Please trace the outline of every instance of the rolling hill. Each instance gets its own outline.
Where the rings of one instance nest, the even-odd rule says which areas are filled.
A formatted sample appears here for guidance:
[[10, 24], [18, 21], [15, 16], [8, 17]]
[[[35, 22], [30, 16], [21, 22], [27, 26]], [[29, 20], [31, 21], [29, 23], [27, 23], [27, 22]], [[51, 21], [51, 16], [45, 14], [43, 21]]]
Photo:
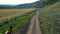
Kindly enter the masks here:
[[21, 8], [41, 8], [42, 6], [42, 1], [37, 1], [33, 3], [21, 4], [15, 6], [9, 5], [0, 5], [0, 9], [10, 9]]
[[30, 3], [26, 4], [16, 5], [16, 7], [25, 8], [39, 8], [43, 6], [40, 4], [43, 4], [39, 2], [41, 1], [36, 1], [38, 2]]

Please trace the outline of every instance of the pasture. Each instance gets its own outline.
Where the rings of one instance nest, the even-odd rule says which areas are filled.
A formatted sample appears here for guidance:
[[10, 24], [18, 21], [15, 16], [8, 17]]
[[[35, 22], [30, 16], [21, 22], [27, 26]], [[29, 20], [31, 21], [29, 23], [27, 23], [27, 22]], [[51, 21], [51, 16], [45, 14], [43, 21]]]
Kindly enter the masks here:
[[5, 18], [11, 19], [13, 17], [21, 15], [27, 12], [31, 12], [30, 11], [35, 9], [0, 9], [0, 23], [5, 20], [7, 19]]

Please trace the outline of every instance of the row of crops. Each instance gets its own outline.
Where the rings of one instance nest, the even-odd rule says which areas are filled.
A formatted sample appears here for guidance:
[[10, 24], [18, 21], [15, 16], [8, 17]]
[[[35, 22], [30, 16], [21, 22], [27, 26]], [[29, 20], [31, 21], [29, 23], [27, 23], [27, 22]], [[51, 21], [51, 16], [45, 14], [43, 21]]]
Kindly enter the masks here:
[[0, 34], [4, 34], [5, 32], [8, 28], [8, 27], [12, 25], [13, 27], [13, 32], [19, 27], [27, 23], [30, 19], [35, 13], [35, 10], [32, 10], [34, 11], [24, 13], [23, 15], [17, 16], [11, 19], [12, 20], [8, 20], [7, 19], [6, 24], [0, 26]]

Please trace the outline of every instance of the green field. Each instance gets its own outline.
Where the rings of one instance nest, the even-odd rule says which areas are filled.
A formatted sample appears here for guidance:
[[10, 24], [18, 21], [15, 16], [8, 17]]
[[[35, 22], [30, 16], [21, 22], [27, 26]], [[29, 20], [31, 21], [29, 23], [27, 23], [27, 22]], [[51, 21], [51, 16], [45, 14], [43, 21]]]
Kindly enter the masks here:
[[[0, 26], [0, 34], [4, 34], [5, 32], [8, 28], [8, 27], [12, 25], [13, 27], [13, 32], [19, 27], [27, 23], [30, 19], [35, 13], [35, 10], [33, 9], [7, 9], [9, 10], [5, 9], [0, 9], [0, 12], [3, 14], [0, 14], [2, 16], [0, 18], [8, 17], [8, 19], [5, 24], [1, 25]], [[4, 13], [4, 11], [5, 11], [5, 12]], [[10, 16], [9, 17], [9, 15], [10, 15]], [[2, 19], [1, 18], [1, 20], [2, 20]], [[1, 24], [1, 23], [0, 22], [0, 24]]]
[[60, 2], [58, 2], [54, 4], [49, 6], [45, 6], [45, 7], [40, 9], [39, 12], [40, 10], [39, 21], [40, 19], [40, 24], [42, 31], [43, 34], [60, 34]]

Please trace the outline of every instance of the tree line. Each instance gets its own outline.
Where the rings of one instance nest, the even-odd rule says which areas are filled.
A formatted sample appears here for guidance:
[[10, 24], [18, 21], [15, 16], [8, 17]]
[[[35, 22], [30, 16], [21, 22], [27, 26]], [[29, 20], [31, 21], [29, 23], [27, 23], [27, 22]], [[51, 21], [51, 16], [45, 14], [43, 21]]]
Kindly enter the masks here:
[[59, 1], [60, 1], [60, 0], [43, 0], [43, 6], [53, 4]]

